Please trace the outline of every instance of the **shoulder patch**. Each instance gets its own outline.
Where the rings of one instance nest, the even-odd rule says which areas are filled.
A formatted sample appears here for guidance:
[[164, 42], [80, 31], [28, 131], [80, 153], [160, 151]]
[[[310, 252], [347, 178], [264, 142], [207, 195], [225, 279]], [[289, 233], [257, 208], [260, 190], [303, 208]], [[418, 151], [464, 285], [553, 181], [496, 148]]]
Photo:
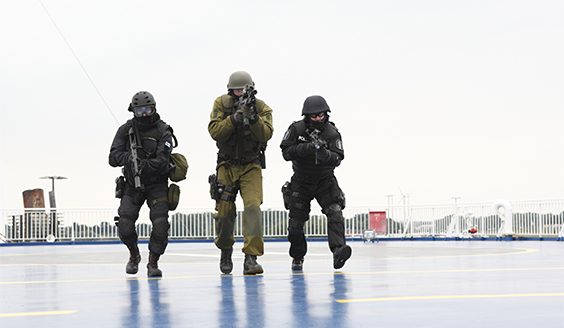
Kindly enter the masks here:
[[283, 137], [283, 140], [288, 140], [291, 134], [291, 130], [289, 128], [285, 133]]
[[342, 151], [343, 149], [342, 141], [341, 139], [337, 139], [336, 144], [336, 148]]

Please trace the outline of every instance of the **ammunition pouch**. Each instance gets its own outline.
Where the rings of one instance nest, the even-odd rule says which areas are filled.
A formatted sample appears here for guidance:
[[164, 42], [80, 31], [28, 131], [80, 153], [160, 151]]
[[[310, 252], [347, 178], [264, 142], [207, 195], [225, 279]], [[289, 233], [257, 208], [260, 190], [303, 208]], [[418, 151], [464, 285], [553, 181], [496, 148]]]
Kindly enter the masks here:
[[116, 186], [115, 191], [115, 198], [121, 199], [123, 197], [125, 190], [126, 184], [124, 176], [120, 176], [115, 179]]
[[[213, 174], [208, 177], [208, 181], [210, 185], [210, 194], [211, 198], [217, 201], [224, 200], [224, 201], [235, 202], [236, 196], [238, 189], [234, 187], [224, 185], [218, 183], [217, 176], [216, 174]], [[230, 195], [224, 194], [225, 191], [234, 194]]]
[[177, 207], [179, 203], [180, 195], [180, 189], [178, 185], [174, 184], [170, 184], [169, 188], [168, 189], [167, 196], [165, 197], [158, 198], [153, 200], [150, 205], [152, 206], [156, 204], [156, 203], [163, 202], [163, 201], [167, 202], [169, 210], [175, 210]]
[[170, 184], [170, 185], [168, 189], [167, 199], [168, 197], [167, 203], [168, 201], [169, 210], [175, 210], [177, 207], [179, 203], [180, 195], [180, 189], [178, 185], [174, 184]]

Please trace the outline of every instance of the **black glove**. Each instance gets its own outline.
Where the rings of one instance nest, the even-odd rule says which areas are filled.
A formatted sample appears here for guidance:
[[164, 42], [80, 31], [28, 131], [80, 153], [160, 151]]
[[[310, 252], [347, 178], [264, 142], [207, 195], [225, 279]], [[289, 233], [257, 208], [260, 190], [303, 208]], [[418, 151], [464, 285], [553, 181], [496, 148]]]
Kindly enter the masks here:
[[315, 151], [317, 159], [323, 162], [325, 162], [329, 160], [331, 156], [331, 151], [328, 150], [328, 149], [321, 147], [323, 148], [317, 149]]
[[309, 154], [313, 154], [315, 151], [315, 146], [311, 143], [301, 143], [296, 146], [296, 151], [298, 156], [300, 157], [304, 157], [308, 155]]
[[[132, 155], [131, 154], [126, 157], [125, 166], [127, 171], [128, 170], [131, 174], [131, 175], [135, 175], [135, 162]], [[143, 169], [146, 164], [146, 160], [137, 160], [137, 164], [139, 172], [137, 172], [139, 176], [143, 170]]]

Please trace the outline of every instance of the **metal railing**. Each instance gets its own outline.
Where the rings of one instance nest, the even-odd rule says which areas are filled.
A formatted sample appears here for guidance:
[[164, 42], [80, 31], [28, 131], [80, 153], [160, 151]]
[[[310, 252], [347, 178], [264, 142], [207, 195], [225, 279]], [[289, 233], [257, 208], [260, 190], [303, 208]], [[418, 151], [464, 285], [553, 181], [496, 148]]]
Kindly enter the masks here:
[[[498, 237], [502, 235], [503, 213], [492, 213], [492, 203], [476, 203], [470, 204], [418, 205], [381, 206], [373, 208], [363, 207], [348, 207], [342, 211], [345, 218], [345, 231], [347, 238], [362, 238], [365, 231], [372, 228], [371, 213], [376, 211], [385, 212], [385, 230], [378, 235], [383, 238], [440, 237], [472, 238], [477, 236], [486, 237]], [[0, 209], [0, 242], [75, 241], [119, 240], [118, 231], [113, 219], [117, 214], [116, 209]], [[555, 237], [564, 240], [564, 200], [541, 200], [539, 201], [519, 201], [511, 202], [512, 212], [513, 236], [534, 237]], [[178, 209], [169, 213], [170, 230], [169, 239], [215, 239], [215, 223], [212, 209]], [[289, 212], [282, 208], [262, 208], [264, 238], [286, 238]], [[313, 208], [304, 229], [308, 237], [327, 237], [327, 218], [319, 208]], [[149, 210], [143, 207], [136, 225], [140, 239], [149, 239], [152, 227], [149, 218]], [[236, 238], [242, 238], [242, 212], [238, 212], [234, 233]]]

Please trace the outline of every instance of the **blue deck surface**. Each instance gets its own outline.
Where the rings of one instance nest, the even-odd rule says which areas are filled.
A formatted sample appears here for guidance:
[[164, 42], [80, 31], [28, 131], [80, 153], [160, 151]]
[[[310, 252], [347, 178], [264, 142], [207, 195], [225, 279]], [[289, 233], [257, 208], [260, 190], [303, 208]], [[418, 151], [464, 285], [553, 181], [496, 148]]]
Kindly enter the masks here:
[[218, 265], [219, 252], [212, 243], [171, 243], [159, 263], [163, 278], [147, 278], [145, 266], [147, 258], [146, 244], [141, 244], [143, 260], [138, 275], [126, 275], [124, 269], [128, 254], [124, 245], [114, 244], [15, 246], [0, 247], [0, 327], [248, 327], [555, 327], [564, 327], [564, 242], [550, 241], [404, 241], [369, 243], [349, 242], [353, 249], [352, 257], [341, 270], [334, 270], [327, 242], [310, 242], [303, 272], [292, 272], [287, 242], [266, 242], [264, 256], [258, 258], [265, 271], [261, 276], [242, 276], [243, 255], [240, 242], [235, 245], [233, 274], [221, 276]]

